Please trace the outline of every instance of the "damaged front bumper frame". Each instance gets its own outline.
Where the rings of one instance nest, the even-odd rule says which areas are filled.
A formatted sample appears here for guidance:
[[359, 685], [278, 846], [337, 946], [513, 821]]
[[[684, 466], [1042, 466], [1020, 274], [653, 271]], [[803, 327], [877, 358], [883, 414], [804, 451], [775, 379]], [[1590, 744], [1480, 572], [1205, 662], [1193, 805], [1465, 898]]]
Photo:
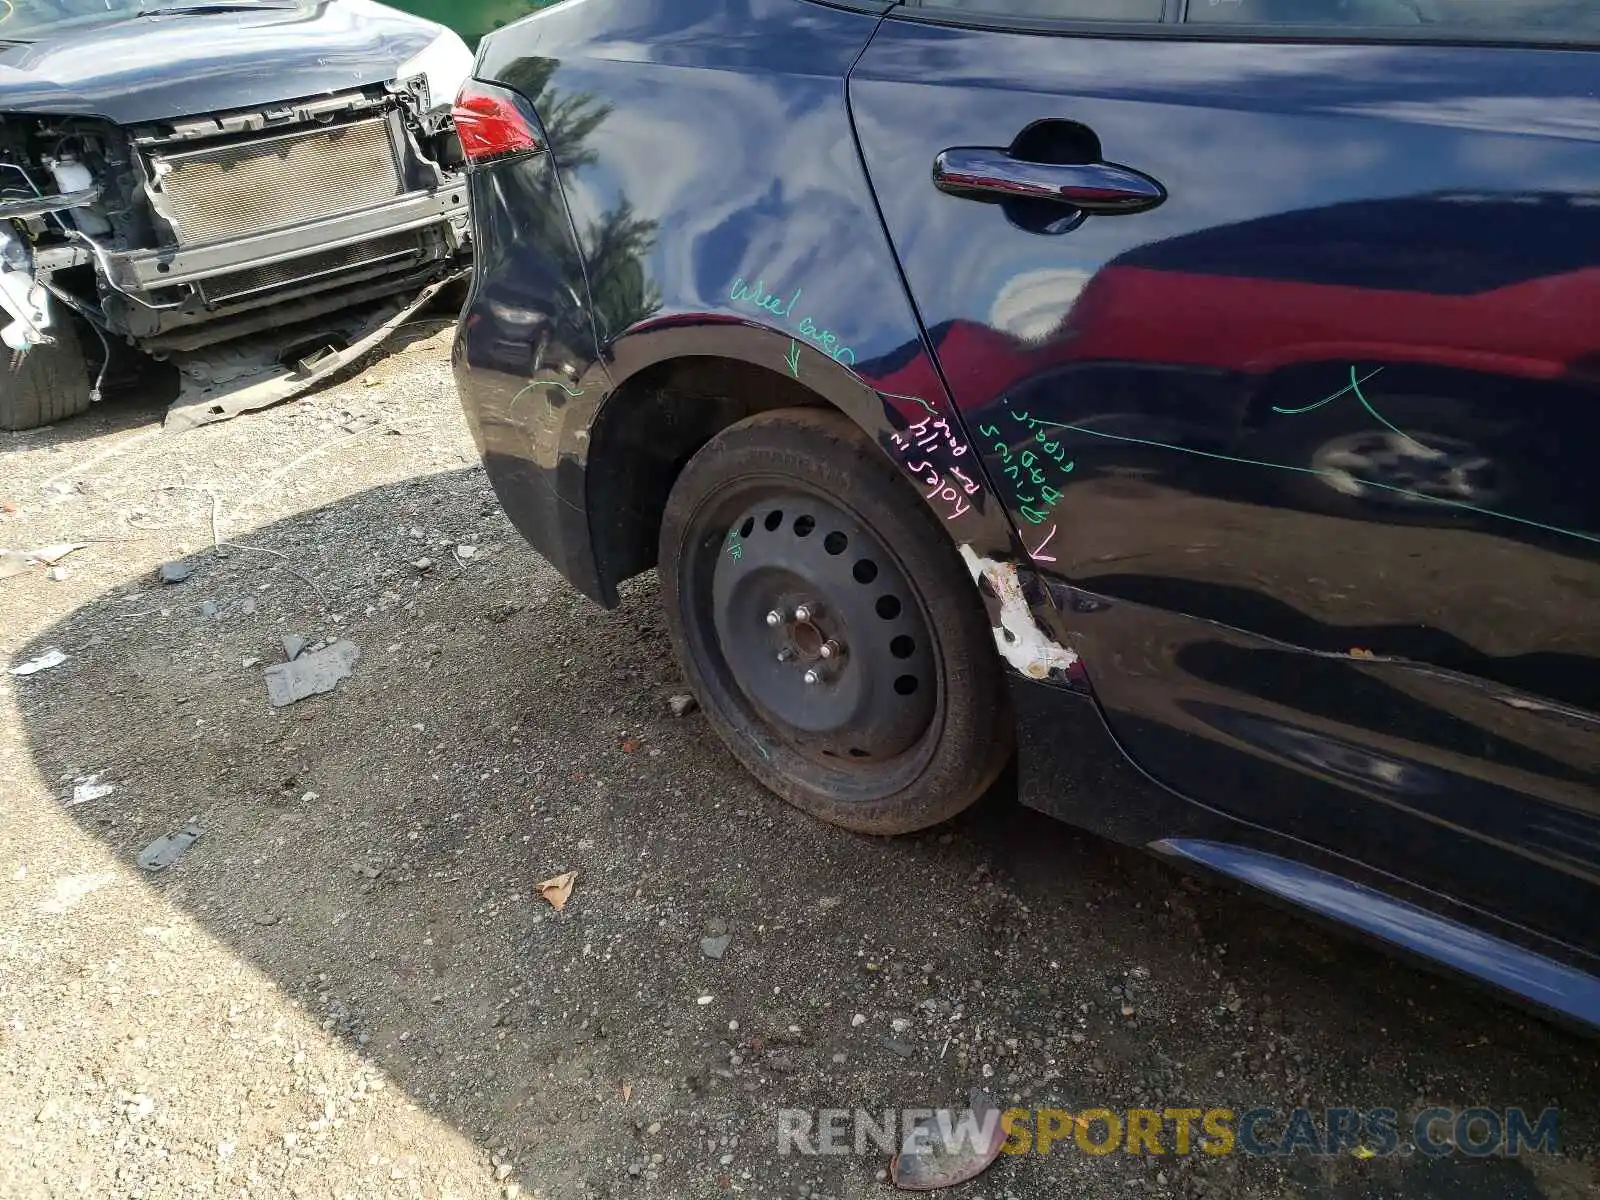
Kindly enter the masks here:
[[[466, 276], [469, 227], [464, 180], [461, 185], [410, 193], [387, 203], [278, 230], [192, 247], [108, 253], [80, 233], [72, 243], [41, 252], [33, 265], [41, 283], [60, 270], [93, 263], [118, 318], [107, 332], [133, 338], [142, 348], [168, 356], [178, 368], [181, 388], [164, 424], [175, 431], [224, 420], [284, 401], [318, 384], [376, 346], [447, 287]], [[208, 309], [196, 291], [184, 303], [156, 304], [149, 299], [163, 289], [199, 286], [260, 268], [283, 265], [294, 279], [285, 287]], [[418, 235], [414, 248], [339, 271], [336, 283], [311, 271], [295, 276], [295, 262], [409, 233]], [[48, 341], [51, 298], [38, 286], [29, 293], [40, 304], [26, 324], [29, 342]]]
[[412, 193], [385, 204], [308, 222], [296, 226], [195, 247], [152, 249], [105, 255], [104, 263], [111, 285], [118, 291], [151, 292], [159, 289], [201, 283], [209, 279], [362, 243], [382, 236], [417, 230], [438, 223], [449, 223], [454, 230], [464, 230], [467, 212], [464, 180], [457, 188]]

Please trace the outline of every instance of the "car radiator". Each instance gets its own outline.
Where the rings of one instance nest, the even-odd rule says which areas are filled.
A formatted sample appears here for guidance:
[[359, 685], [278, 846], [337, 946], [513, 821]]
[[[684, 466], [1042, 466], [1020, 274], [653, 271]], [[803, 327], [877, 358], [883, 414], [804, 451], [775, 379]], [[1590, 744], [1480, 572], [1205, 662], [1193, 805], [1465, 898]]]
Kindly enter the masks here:
[[388, 118], [378, 116], [329, 127], [296, 130], [213, 147], [151, 154], [152, 173], [159, 184], [165, 211], [181, 246], [199, 245], [272, 230], [381, 203], [405, 194], [405, 180]]

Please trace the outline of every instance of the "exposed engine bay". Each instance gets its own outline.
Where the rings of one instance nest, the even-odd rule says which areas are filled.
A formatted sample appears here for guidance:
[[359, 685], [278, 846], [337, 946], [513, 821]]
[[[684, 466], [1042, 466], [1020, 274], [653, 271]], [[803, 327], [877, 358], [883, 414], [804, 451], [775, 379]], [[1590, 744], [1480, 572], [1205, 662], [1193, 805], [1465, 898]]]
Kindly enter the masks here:
[[[299, 392], [366, 349], [465, 267], [469, 233], [461, 154], [449, 117], [451, 95], [430, 95], [437, 71], [297, 100], [122, 125], [94, 116], [9, 115], [0, 89], [0, 368], [13, 355], [13, 381], [0, 369], [0, 407], [15, 381], [17, 360], [76, 336], [101, 378], [116, 343], [177, 364], [182, 387], [168, 424], [192, 425], [235, 415]], [[471, 61], [463, 46], [453, 62], [463, 76]]]

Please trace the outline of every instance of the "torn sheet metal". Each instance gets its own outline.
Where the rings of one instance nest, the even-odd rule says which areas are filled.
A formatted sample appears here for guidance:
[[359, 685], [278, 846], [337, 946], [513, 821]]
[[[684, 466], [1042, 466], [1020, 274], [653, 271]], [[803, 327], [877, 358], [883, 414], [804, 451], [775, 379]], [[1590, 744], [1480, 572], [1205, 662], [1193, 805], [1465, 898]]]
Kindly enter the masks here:
[[192, 819], [181, 829], [157, 838], [137, 854], [136, 863], [146, 871], [157, 872], [167, 869], [204, 834], [196, 819]]
[[338, 682], [349, 677], [360, 657], [360, 647], [347, 640], [340, 640], [318, 651], [299, 654], [291, 661], [267, 667], [263, 673], [267, 688], [269, 701], [275, 707], [282, 707], [310, 696], [334, 690]]
[[[466, 275], [464, 270], [428, 285], [412, 298], [392, 298], [377, 304], [339, 312], [293, 328], [239, 339], [193, 351], [172, 354], [180, 373], [180, 390], [165, 419], [166, 429], [179, 431], [221, 421], [285, 401], [317, 384], [373, 349], [430, 302], [444, 288]], [[285, 344], [306, 345], [321, 341], [328, 349], [293, 362], [283, 362]]]
[[[1047, 678], [1052, 670], [1067, 670], [1079, 661], [1075, 651], [1054, 642], [1038, 625], [1024, 596], [1015, 564], [979, 557], [968, 544], [963, 544], [959, 549], [976, 583], [986, 579], [999, 605], [998, 623], [993, 630], [998, 650], [1007, 663], [1024, 675], [1036, 679]], [[990, 605], [991, 620], [997, 616]]]

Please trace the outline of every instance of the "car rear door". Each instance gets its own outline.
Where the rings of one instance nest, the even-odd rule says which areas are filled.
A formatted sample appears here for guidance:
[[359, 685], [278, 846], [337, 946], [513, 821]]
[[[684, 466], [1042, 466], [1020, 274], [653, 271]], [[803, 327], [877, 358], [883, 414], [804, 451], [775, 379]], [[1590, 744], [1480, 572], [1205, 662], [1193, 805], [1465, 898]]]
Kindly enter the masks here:
[[1599, 951], [1600, 488], [1592, 461], [1600, 429], [1600, 118], [1594, 9], [1562, 0], [960, 0], [894, 9], [853, 69], [848, 90], [862, 154], [909, 289], [953, 396], [1034, 562], [1051, 586], [1092, 593], [1073, 618], [1088, 672], [1116, 736], [1146, 770], [1205, 805], [1472, 906], [1509, 930], [1542, 930], [1554, 952]]

